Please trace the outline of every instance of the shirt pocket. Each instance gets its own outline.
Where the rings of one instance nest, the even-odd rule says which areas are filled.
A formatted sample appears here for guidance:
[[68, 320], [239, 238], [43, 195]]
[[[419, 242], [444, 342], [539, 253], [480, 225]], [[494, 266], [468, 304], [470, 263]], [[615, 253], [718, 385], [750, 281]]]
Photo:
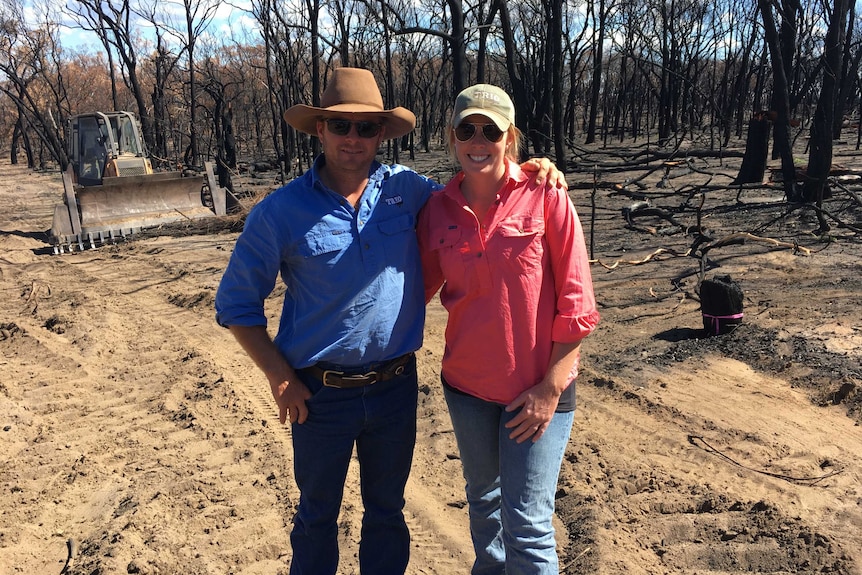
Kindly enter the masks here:
[[541, 267], [544, 250], [543, 240], [545, 229], [545, 220], [529, 216], [517, 216], [501, 221], [496, 231], [494, 241], [497, 245], [496, 252], [500, 254], [504, 266], [511, 271], [522, 274], [529, 275], [532, 270]]
[[459, 226], [453, 226], [437, 228], [432, 233], [429, 244], [428, 249], [437, 253], [438, 260], [445, 279], [450, 285], [450, 290], [453, 283], [467, 282], [469, 274], [468, 262], [473, 260], [471, 247], [463, 229]]
[[453, 225], [448, 227], [441, 227], [433, 230], [430, 235], [430, 239], [428, 248], [433, 251], [438, 251], [442, 254], [447, 253], [453, 253], [461, 254], [468, 250], [468, 246], [466, 241], [462, 241], [462, 230], [460, 226]]
[[304, 258], [317, 258], [322, 256], [327, 261], [331, 261], [327, 258], [338, 254], [351, 243], [352, 239], [351, 234], [347, 232], [329, 231], [321, 231], [315, 232], [313, 231], [306, 234], [300, 243], [299, 250]]
[[303, 259], [303, 263], [293, 270], [302, 285], [306, 287], [313, 294], [336, 293], [344, 289], [345, 277], [351, 277], [355, 272], [347, 259], [343, 257], [353, 240], [352, 235], [348, 232], [331, 231], [312, 231], [306, 234], [300, 242], [297, 249]]

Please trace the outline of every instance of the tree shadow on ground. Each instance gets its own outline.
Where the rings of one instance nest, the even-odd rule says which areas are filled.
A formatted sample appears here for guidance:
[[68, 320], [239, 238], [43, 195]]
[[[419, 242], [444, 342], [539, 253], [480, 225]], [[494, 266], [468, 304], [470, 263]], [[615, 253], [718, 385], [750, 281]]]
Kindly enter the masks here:
[[674, 328], [659, 333], [654, 336], [654, 339], [670, 342], [677, 342], [695, 339], [701, 339], [708, 336], [705, 331], [706, 330], [683, 327], [684, 328]]

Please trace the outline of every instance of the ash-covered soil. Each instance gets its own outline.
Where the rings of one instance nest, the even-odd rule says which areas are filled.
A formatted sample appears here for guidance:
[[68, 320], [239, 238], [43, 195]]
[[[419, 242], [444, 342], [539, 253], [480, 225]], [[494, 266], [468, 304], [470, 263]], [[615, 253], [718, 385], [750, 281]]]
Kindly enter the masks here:
[[[563, 574], [668, 574], [817, 573], [862, 574], [862, 357], [862, 253], [857, 152], [846, 145], [837, 148], [844, 175], [824, 205], [833, 228], [824, 234], [812, 210], [787, 204], [776, 185], [729, 187], [739, 165], [741, 148], [727, 149], [723, 159], [694, 154], [671, 166], [657, 160], [636, 164], [645, 148], [580, 150], [569, 168], [570, 192], [586, 230], [602, 323], [584, 344], [576, 419], [557, 490], [558, 540]], [[0, 573], [60, 573], [67, 561], [67, 543], [77, 550], [65, 573], [286, 574], [292, 509], [296, 502], [289, 431], [279, 425], [266, 382], [226, 331], [214, 325], [212, 300], [243, 216], [152, 230], [128, 242], [52, 257], [44, 236], [62, 189], [59, 174], [28, 172], [0, 161], [0, 199], [6, 207], [0, 217], [0, 430]], [[409, 575], [468, 573], [472, 558], [460, 465], [438, 379], [446, 312], [434, 301], [428, 308], [425, 345], [418, 355], [421, 382], [419, 432], [406, 510], [414, 542]], [[729, 334], [706, 336], [700, 308], [700, 280], [729, 274], [745, 293], [743, 322]], [[355, 573], [361, 513], [356, 467], [349, 474], [340, 524], [341, 574]], [[279, 183], [274, 172], [236, 175], [237, 192], [245, 206]], [[453, 167], [442, 153], [400, 159], [445, 181]], [[266, 310], [274, 323], [280, 310], [277, 296]]]

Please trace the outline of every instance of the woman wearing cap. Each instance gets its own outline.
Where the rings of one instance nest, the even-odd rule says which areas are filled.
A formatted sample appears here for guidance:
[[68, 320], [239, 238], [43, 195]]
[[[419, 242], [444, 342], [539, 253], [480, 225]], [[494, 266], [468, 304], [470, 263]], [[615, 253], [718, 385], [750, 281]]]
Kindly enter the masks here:
[[461, 92], [455, 102], [448, 141], [462, 169], [443, 190], [433, 194], [420, 215], [418, 230], [427, 302], [441, 288], [440, 299], [449, 314], [441, 376], [465, 476], [472, 537], [476, 556], [472, 574], [510, 573], [520, 575], [558, 573], [558, 565], [552, 520], [557, 479], [573, 421], [580, 342], [599, 322], [581, 224], [564, 189], [530, 181], [516, 163], [521, 133], [515, 126], [514, 107], [508, 95], [498, 87], [480, 83]]

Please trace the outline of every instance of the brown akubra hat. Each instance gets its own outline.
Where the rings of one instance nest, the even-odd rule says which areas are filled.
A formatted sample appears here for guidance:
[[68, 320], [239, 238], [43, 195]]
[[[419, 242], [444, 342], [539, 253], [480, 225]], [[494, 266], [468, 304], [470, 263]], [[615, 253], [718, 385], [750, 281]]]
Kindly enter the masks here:
[[317, 135], [316, 121], [326, 118], [346, 114], [360, 114], [384, 118], [386, 127], [385, 135], [387, 139], [400, 137], [412, 131], [415, 126], [415, 114], [400, 106], [390, 110], [384, 110], [382, 97], [373, 75], [368, 69], [342, 67], [334, 70], [331, 79], [322, 95], [320, 108], [299, 104], [290, 107], [283, 115], [285, 121], [294, 128], [308, 134]]

